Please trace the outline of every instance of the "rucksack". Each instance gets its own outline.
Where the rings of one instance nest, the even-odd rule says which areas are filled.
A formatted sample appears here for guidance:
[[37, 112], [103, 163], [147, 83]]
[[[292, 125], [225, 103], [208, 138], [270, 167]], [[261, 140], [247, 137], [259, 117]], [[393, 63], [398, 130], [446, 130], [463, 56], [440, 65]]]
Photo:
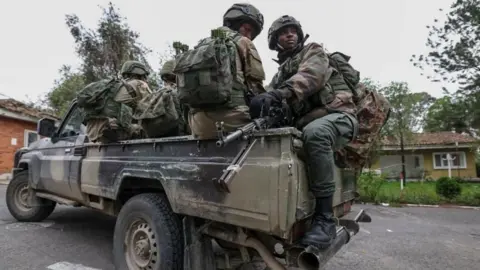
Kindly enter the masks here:
[[156, 138], [164, 136], [174, 136], [183, 135], [184, 131], [181, 129], [184, 127], [185, 123], [178, 98], [177, 94], [171, 89], [165, 87], [146, 96], [138, 102], [136, 111], [133, 116], [134, 119], [138, 120], [144, 131], [149, 138]]
[[368, 160], [371, 151], [375, 143], [380, 137], [380, 132], [382, 128], [388, 120], [391, 110], [391, 106], [388, 100], [380, 93], [373, 89], [368, 89], [360, 83], [356, 90], [359, 95], [359, 99], [357, 103], [357, 110], [356, 114], [359, 125], [358, 133], [356, 137], [342, 149], [336, 151], [336, 161], [338, 166], [343, 167], [348, 167], [358, 169], [362, 169]]
[[348, 87], [352, 91], [354, 98], [358, 98], [358, 94], [355, 89], [360, 81], [360, 72], [353, 68], [349, 62], [350, 56], [344, 54], [340, 52], [333, 52], [335, 53], [328, 54], [329, 60], [330, 65], [335, 68], [338, 72], [342, 74], [344, 80]]
[[[132, 86], [122, 80], [115, 77], [110, 79], [105, 79], [95, 82], [89, 84], [79, 91], [76, 97], [78, 107], [83, 111], [84, 119], [84, 123], [86, 123], [90, 120], [95, 119], [115, 119], [115, 129], [119, 131], [119, 133], [128, 134], [132, 121], [132, 116], [133, 110], [128, 105], [115, 101], [115, 97], [122, 86], [125, 86], [128, 92], [132, 97], [136, 97], [136, 93]], [[112, 130], [110, 133], [115, 133], [116, 131]], [[113, 137], [108, 140], [115, 140]]]
[[176, 58], [176, 64], [173, 72], [177, 75], [177, 84], [179, 101], [187, 105], [192, 108], [204, 109], [213, 107], [217, 107], [228, 104], [231, 100], [232, 96], [232, 89], [236, 80], [236, 42], [241, 36], [237, 33], [232, 35], [221, 29], [214, 29], [212, 33], [211, 37], [203, 39], [193, 49], [180, 54]]

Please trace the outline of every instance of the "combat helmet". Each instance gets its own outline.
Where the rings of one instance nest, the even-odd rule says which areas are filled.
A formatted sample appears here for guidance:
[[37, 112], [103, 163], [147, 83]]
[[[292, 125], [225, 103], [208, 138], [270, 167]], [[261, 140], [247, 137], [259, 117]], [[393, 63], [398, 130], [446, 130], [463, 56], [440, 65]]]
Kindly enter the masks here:
[[283, 15], [272, 23], [271, 27], [269, 28], [268, 35], [268, 41], [269, 49], [274, 51], [278, 42], [277, 38], [279, 30], [280, 30], [284, 27], [288, 26], [292, 26], [296, 27], [298, 36], [298, 43], [302, 42], [304, 38], [304, 34], [300, 22], [295, 19], [294, 17], [287, 15]]
[[264, 18], [261, 12], [254, 6], [250, 4], [246, 3], [236, 3], [231, 6], [225, 13], [223, 17], [223, 26], [231, 26], [234, 22], [238, 21], [245, 20], [251, 23], [256, 29], [256, 33], [253, 34], [252, 40], [262, 32], [264, 23]]
[[175, 60], [168, 60], [170, 61], [166, 61], [162, 67], [162, 69], [160, 71], [160, 76], [162, 77], [166, 75], [171, 75], [175, 76], [175, 74], [173, 72], [175, 65]]
[[147, 67], [142, 63], [138, 61], [126, 61], [123, 65], [120, 72], [122, 76], [125, 76], [125, 74], [133, 74], [143, 76], [147, 76], [151, 73], [147, 70]]

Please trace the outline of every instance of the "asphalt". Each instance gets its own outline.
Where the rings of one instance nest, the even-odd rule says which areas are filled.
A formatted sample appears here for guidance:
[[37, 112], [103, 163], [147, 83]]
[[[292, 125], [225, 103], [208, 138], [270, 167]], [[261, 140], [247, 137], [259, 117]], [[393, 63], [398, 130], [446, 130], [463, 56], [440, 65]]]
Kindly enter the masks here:
[[[366, 205], [356, 205], [365, 209], [372, 217], [372, 223], [362, 224], [362, 229], [348, 245], [343, 248], [327, 265], [327, 270], [419, 269], [479, 269], [480, 261], [480, 211], [467, 209], [421, 208], [395, 208]], [[114, 269], [112, 263], [111, 246], [115, 219], [86, 208], [58, 207], [48, 219], [40, 223], [17, 223], [10, 215], [5, 203], [5, 185], [0, 185], [0, 270], [60, 270], [107, 270]]]

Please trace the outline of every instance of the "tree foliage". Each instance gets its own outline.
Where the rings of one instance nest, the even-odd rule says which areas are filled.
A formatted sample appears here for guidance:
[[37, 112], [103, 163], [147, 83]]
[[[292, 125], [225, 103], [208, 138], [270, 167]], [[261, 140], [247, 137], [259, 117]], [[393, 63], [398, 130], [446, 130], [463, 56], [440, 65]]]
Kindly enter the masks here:
[[391, 82], [390, 84], [380, 89], [380, 91], [390, 102], [392, 111], [389, 120], [384, 127], [384, 134], [398, 138], [401, 131], [403, 134], [404, 138], [408, 139], [413, 132], [417, 132], [422, 128], [424, 119], [429, 107], [435, 100], [432, 96], [425, 92], [420, 92], [412, 93], [409, 88], [407, 83], [403, 82]]
[[449, 131], [453, 130], [458, 133], [466, 132], [471, 134], [470, 126], [469, 122], [471, 121], [467, 112], [467, 108], [460, 102], [459, 102], [450, 96], [445, 96], [438, 99], [430, 106], [426, 115], [424, 130], [430, 132]]
[[60, 116], [64, 114], [70, 105], [71, 101], [75, 98], [77, 91], [83, 88], [86, 84], [85, 76], [79, 72], [73, 72], [70, 66], [65, 65], [59, 70], [60, 74], [60, 79], [55, 80], [53, 89], [47, 94], [46, 98], [48, 106], [54, 109], [55, 113]]
[[413, 55], [411, 60], [415, 66], [424, 71], [425, 66], [430, 66], [437, 75], [433, 77], [428, 77], [436, 81], [445, 81], [453, 83], [459, 83], [462, 87], [461, 91], [477, 91], [480, 86], [480, 56], [479, 52], [480, 46], [480, 4], [478, 0], [456, 0], [451, 6], [451, 10], [447, 13], [447, 17], [442, 27], [437, 18], [433, 25], [427, 26], [430, 30], [426, 45], [429, 50], [428, 54], [419, 56]]

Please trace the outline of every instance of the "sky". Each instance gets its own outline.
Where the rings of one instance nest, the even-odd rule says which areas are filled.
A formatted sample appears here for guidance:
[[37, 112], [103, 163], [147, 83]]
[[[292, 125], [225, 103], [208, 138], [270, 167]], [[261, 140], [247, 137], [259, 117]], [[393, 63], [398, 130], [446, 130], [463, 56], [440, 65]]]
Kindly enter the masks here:
[[[329, 52], [340, 51], [351, 56], [351, 64], [360, 72], [362, 77], [369, 77], [383, 84], [393, 81], [406, 81], [413, 92], [425, 91], [436, 97], [442, 96], [442, 84], [431, 82], [420, 74], [420, 70], [414, 67], [409, 60], [412, 54], [419, 54], [427, 52], [425, 44], [428, 34], [426, 26], [432, 23], [434, 18], [443, 19], [453, 0], [305, 0], [251, 0], [246, 2], [253, 4], [264, 14], [265, 22], [262, 33], [253, 41], [261, 56], [266, 74], [267, 85], [279, 66], [271, 59], [276, 57], [276, 52], [268, 49], [267, 38], [268, 29], [274, 20], [283, 15], [291, 15], [301, 22], [304, 32], [310, 35], [309, 42], [323, 43]], [[0, 97], [5, 96], [25, 101], [33, 100], [52, 89], [54, 80], [58, 78], [58, 70], [64, 63], [77, 67], [79, 63], [72, 38], [65, 23], [65, 14], [75, 13], [86, 26], [94, 29], [102, 13], [98, 5], [107, 6], [108, 1], [78, 0], [64, 0], [28, 1], [9, 1], [0, 8], [0, 26], [2, 34], [2, 41], [0, 45]], [[187, 44], [192, 48], [200, 39], [209, 35], [211, 29], [221, 26], [223, 13], [236, 1], [224, 0], [208, 0], [198, 1], [118, 0], [112, 2], [118, 7], [132, 29], [140, 33], [139, 41], [154, 51], [148, 59], [153, 68], [159, 69], [158, 54], [167, 50], [167, 44], [177, 40]]]

